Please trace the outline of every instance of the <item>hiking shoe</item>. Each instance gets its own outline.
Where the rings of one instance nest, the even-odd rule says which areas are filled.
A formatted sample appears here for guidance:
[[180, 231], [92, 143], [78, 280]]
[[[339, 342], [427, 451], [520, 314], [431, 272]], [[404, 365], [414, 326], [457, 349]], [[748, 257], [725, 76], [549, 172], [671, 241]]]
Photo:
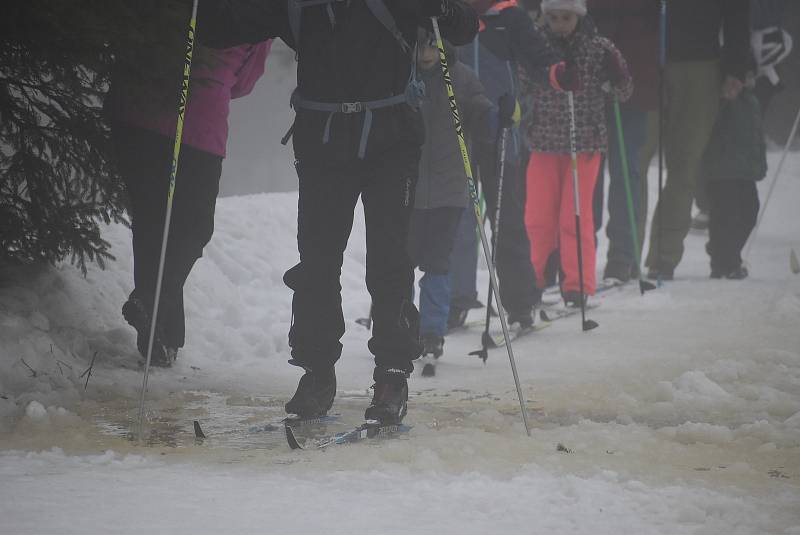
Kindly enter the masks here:
[[[122, 315], [129, 324], [134, 327], [137, 332], [137, 348], [141, 356], [146, 359], [151, 319], [151, 315], [145, 303], [140, 299], [136, 297], [131, 297], [124, 304], [122, 308]], [[156, 327], [151, 356], [151, 365], [161, 367], [170, 367], [174, 362], [177, 355], [177, 348], [167, 348], [163, 341], [164, 337], [159, 324]]]
[[365, 419], [377, 421], [384, 425], [395, 425], [401, 423], [407, 412], [408, 389], [406, 371], [393, 369], [387, 370], [376, 369], [374, 376], [376, 382], [373, 386], [374, 393], [370, 404], [365, 413]]
[[332, 406], [336, 392], [336, 378], [333, 366], [316, 370], [306, 368], [306, 373], [301, 377], [295, 394], [285, 406], [286, 414], [293, 414], [302, 419], [310, 419], [325, 416]]
[[423, 334], [422, 337], [423, 350], [422, 355], [424, 357], [430, 355], [437, 359], [442, 356], [443, 353], [444, 337], [433, 334]]

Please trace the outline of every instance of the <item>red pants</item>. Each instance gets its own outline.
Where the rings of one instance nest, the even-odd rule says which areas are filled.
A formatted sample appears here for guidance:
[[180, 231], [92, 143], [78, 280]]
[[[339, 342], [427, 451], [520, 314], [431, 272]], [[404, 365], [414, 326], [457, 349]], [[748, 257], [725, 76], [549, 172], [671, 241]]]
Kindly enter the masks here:
[[[525, 223], [531, 246], [531, 258], [540, 287], [544, 286], [544, 273], [548, 258], [554, 250], [559, 249], [561, 267], [565, 275], [561, 288], [563, 292], [580, 292], [571, 157], [563, 154], [532, 152], [527, 171], [527, 196], [525, 214]], [[595, 243], [593, 222], [592, 199], [597, 176], [602, 159], [601, 153], [578, 153], [577, 160], [581, 221], [581, 227], [584, 285], [584, 293], [594, 295], [596, 287], [595, 262]]]

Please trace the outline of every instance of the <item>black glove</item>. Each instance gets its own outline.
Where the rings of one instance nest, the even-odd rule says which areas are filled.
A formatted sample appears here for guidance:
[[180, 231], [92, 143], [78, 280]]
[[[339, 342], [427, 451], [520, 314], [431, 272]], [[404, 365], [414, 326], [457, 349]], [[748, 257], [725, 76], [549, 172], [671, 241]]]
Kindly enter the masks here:
[[513, 117], [516, 109], [516, 100], [510, 95], [506, 93], [499, 98], [498, 105], [498, 114], [499, 124], [501, 128], [509, 128], [513, 126], [514, 121]]
[[449, 0], [420, 0], [420, 13], [422, 16], [429, 17], [445, 18], [450, 15], [452, 10]]
[[627, 70], [622, 61], [621, 56], [615, 53], [611, 50], [606, 50], [602, 63], [603, 73], [612, 86], [618, 86], [625, 78], [627, 74]]

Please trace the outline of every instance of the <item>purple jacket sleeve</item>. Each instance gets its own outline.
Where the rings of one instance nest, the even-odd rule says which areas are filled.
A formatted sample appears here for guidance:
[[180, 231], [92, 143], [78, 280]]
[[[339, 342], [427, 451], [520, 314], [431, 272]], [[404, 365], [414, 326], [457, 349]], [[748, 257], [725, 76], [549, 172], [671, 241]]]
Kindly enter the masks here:
[[265, 62], [270, 50], [272, 42], [270, 40], [252, 46], [247, 58], [239, 69], [236, 74], [236, 81], [231, 90], [231, 98], [240, 98], [250, 93], [258, 80], [263, 75], [265, 68]]

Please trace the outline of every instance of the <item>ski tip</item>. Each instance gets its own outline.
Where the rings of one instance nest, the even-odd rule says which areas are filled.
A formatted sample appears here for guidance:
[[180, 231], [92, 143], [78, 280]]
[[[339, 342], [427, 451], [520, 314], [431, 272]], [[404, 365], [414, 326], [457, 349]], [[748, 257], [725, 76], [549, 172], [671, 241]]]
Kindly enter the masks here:
[[284, 427], [287, 440], [289, 446], [291, 450], [304, 449], [297, 440], [292, 429], [288, 424]]
[[198, 439], [205, 439], [207, 438], [202, 429], [200, 425], [199, 421], [195, 420], [194, 419], [193, 424], [195, 436]]
[[600, 326], [599, 325], [598, 323], [592, 320], [585, 320], [583, 323], [582, 327], [584, 332], [587, 332], [595, 329]]

